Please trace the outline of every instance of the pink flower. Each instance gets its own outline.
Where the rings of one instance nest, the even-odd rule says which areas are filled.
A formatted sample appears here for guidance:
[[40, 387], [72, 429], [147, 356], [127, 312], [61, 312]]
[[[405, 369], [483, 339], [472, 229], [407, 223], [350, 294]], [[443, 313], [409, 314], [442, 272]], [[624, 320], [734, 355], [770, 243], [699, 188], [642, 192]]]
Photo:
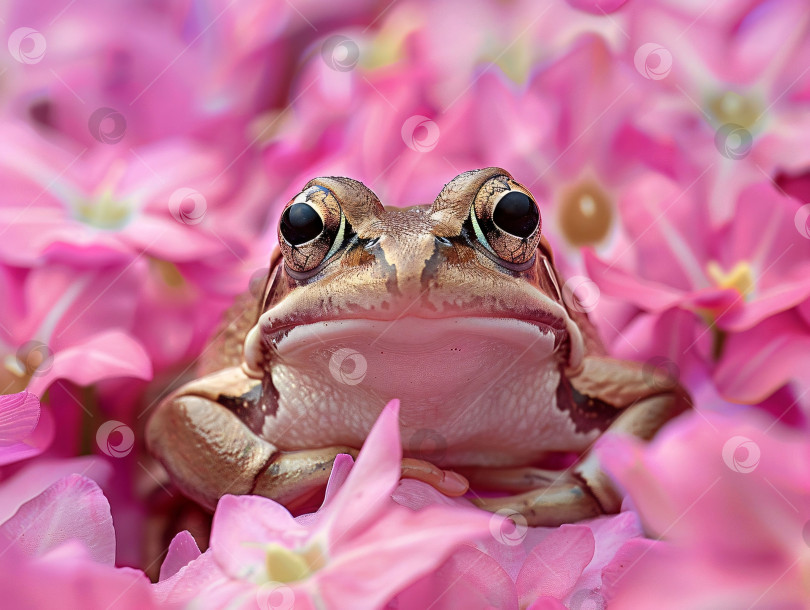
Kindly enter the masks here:
[[793, 360], [787, 352], [771, 361], [783, 374], [767, 374], [767, 367], [749, 369], [743, 387], [727, 373], [734, 362], [751, 359], [777, 334], [789, 333], [794, 338], [810, 335], [810, 328], [793, 314], [776, 315], [796, 308], [810, 296], [810, 242], [795, 229], [796, 203], [766, 183], [755, 184], [741, 193], [732, 221], [721, 229], [714, 229], [693, 195], [662, 176], [646, 176], [630, 186], [621, 202], [624, 226], [631, 244], [606, 261], [586, 252], [586, 267], [602, 293], [635, 307], [635, 314], [605, 325], [613, 329], [612, 350], [616, 356], [638, 359], [662, 357], [675, 361], [684, 369], [713, 367], [712, 362], [719, 359], [716, 379], [726, 397], [749, 402], [760, 402], [790, 379], [799, 379], [802, 375], [793, 372]]
[[593, 14], [600, 15], [606, 15], [616, 11], [626, 4], [628, 0], [567, 0], [570, 5], [574, 7]]
[[109, 504], [95, 482], [78, 475], [70, 475], [58, 480], [38, 495], [20, 506], [14, 515], [0, 524], [0, 587], [4, 592], [3, 604], [13, 608], [58, 606], [66, 608], [105, 608], [111, 606], [126, 608], [155, 608], [148, 580], [142, 572], [129, 568], [114, 568], [115, 538]]
[[[400, 506], [390, 497], [400, 479], [402, 453], [398, 429], [398, 403], [394, 400], [383, 412], [369, 435], [357, 461], [338, 492], [330, 493], [318, 513], [308, 518], [295, 520], [284, 507], [268, 499], [254, 496], [226, 496], [221, 499], [214, 517], [210, 549], [155, 587], [158, 597], [169, 603], [194, 598], [206, 607], [213, 607], [227, 599], [241, 605], [255, 604], [258, 596], [280, 595], [301, 608], [322, 605], [337, 607], [380, 606], [406, 586], [442, 563], [460, 543], [489, 535], [491, 521], [500, 519], [480, 510], [432, 506], [416, 512]], [[338, 473], [346, 467], [337, 464]]]
[[11, 123], [4, 126], [6, 137], [0, 149], [0, 178], [5, 186], [0, 208], [0, 258], [9, 264], [32, 265], [47, 257], [97, 267], [105, 263], [127, 262], [141, 252], [162, 260], [182, 262], [208, 256], [224, 249], [219, 226], [213, 231], [211, 216], [215, 213], [214, 203], [228, 192], [227, 178], [214, 182], [213, 178], [222, 168], [215, 154], [187, 143], [169, 141], [130, 152], [108, 147], [61, 149], [19, 124]]
[[799, 607], [807, 600], [806, 573], [810, 549], [810, 444], [803, 433], [795, 432], [750, 410], [732, 416], [713, 413], [684, 415], [661, 432], [648, 447], [629, 438], [607, 437], [600, 441], [598, 453], [609, 471], [627, 491], [649, 534], [664, 541], [629, 541], [604, 574], [610, 608], [759, 607]]
[[0, 178], [6, 186], [0, 201], [0, 261], [17, 269], [0, 274], [0, 284], [7, 283], [9, 316], [19, 321], [0, 330], [17, 336], [2, 339], [9, 352], [34, 339], [56, 354], [64, 344], [84, 343], [103, 329], [129, 331], [143, 347], [126, 347], [135, 354], [145, 348], [157, 369], [168, 367], [199, 352], [234, 295], [244, 290], [249, 275], [259, 266], [248, 255], [248, 244], [259, 240], [257, 234], [265, 213], [260, 179], [247, 178], [243, 189], [235, 192], [222, 157], [192, 143], [168, 142], [136, 150], [95, 148], [83, 151], [65, 151], [19, 125], [9, 125], [4, 146], [0, 146]]
[[[0, 264], [0, 285], [4, 290], [4, 298], [0, 304], [3, 322], [0, 328], [0, 356], [4, 365], [0, 369], [0, 392], [15, 392], [26, 388], [38, 396], [43, 396], [50, 385], [59, 378], [83, 385], [90, 385], [100, 380], [116, 377], [152, 378], [152, 366], [142, 345], [122, 329], [132, 308], [123, 295], [109, 290], [116, 277], [111, 271], [74, 271], [57, 264], [28, 271]], [[48, 425], [49, 414], [44, 410], [43, 417], [44, 426]], [[98, 296], [100, 292], [111, 301], [104, 301]], [[130, 288], [125, 281], [120, 289]]]
[[[222, 18], [226, 7], [212, 7], [210, 2], [192, 5], [180, 3], [161, 5], [138, 3], [119, 5], [89, 0], [66, 9], [58, 2], [42, 0], [33, 5], [15, 2], [4, 11], [3, 40], [12, 40], [6, 64], [7, 77], [3, 95], [6, 114], [28, 122], [50, 137], [67, 138], [85, 147], [99, 142], [129, 148], [166, 138], [193, 135], [217, 141], [235, 154], [244, 147], [244, 131], [257, 87], [233, 86], [234, 70], [239, 67], [240, 80], [256, 80], [262, 69], [279, 54], [268, 54], [264, 60], [248, 66], [222, 66], [234, 53], [225, 40], [219, 40], [219, 27], [228, 20]], [[36, 32], [20, 40], [11, 35], [23, 26]], [[225, 67], [233, 70], [218, 74]], [[21, 57], [24, 63], [10, 58]]]
[[741, 191], [764, 178], [774, 179], [781, 174], [800, 174], [807, 171], [810, 124], [806, 110], [810, 86], [810, 75], [805, 71], [810, 53], [806, 7], [800, 0], [758, 0], [746, 3], [718, 2], [710, 6], [666, 0], [630, 3], [627, 7], [629, 41], [626, 46], [628, 61], [657, 86], [657, 92], [648, 99], [643, 127], [646, 133], [676, 142], [680, 159], [706, 173], [696, 188], [701, 190], [710, 223], [716, 227], [732, 219], [735, 203]]
[[94, 481], [99, 486], [107, 490], [112, 480], [113, 470], [110, 463], [99, 458], [88, 456], [57, 460], [48, 459], [43, 456], [26, 464], [12, 475], [4, 478], [0, 487], [0, 523], [4, 522], [14, 515], [26, 503], [34, 499], [62, 479], [75, 475]]

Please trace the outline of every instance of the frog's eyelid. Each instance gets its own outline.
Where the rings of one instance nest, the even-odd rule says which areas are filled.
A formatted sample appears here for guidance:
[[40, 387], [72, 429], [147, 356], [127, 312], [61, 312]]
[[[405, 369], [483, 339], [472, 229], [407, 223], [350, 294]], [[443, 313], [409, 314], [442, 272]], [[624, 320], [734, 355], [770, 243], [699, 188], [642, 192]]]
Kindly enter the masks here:
[[324, 261], [328, 260], [336, 253], [343, 243], [345, 232], [346, 221], [345, 216], [341, 210], [341, 216], [339, 229], [336, 236], [330, 249], [324, 258]]
[[[344, 213], [341, 208], [341, 216], [339, 229], [330, 249], [323, 260], [327, 260], [333, 256], [341, 246], [344, 239], [346, 220]], [[306, 203], [311, 205], [309, 201], [310, 197], [314, 192], [319, 191], [331, 194], [330, 190], [320, 185], [315, 185], [299, 193], [292, 202], [294, 203]], [[324, 221], [322, 212], [315, 206], [311, 206]]]
[[474, 231], [479, 242], [482, 245], [489, 251], [493, 254], [497, 256], [497, 254], [492, 248], [489, 244], [484, 235], [482, 231], [478, 222], [477, 217], [475, 213], [475, 206], [473, 205], [470, 209], [470, 216]]

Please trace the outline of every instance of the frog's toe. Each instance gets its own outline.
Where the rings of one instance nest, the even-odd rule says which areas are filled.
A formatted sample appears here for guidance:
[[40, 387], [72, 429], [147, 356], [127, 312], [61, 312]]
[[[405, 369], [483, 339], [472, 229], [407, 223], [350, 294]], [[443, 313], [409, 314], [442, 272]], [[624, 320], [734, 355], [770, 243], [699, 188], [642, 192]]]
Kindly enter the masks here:
[[599, 516], [604, 512], [598, 501], [584, 484], [572, 478], [563, 482], [515, 495], [500, 497], [477, 497], [472, 500], [475, 505], [492, 512], [520, 513], [525, 519], [529, 526], [557, 526]]
[[469, 490], [469, 482], [464, 476], [456, 472], [444, 470], [428, 461], [412, 458], [403, 458], [402, 463], [402, 478], [418, 480], [428, 484], [449, 497], [458, 497], [463, 495]]
[[568, 474], [564, 471], [543, 469], [529, 466], [523, 467], [487, 468], [460, 468], [459, 472], [464, 475], [474, 489], [483, 489], [504, 492], [522, 492], [551, 486], [559, 482]]

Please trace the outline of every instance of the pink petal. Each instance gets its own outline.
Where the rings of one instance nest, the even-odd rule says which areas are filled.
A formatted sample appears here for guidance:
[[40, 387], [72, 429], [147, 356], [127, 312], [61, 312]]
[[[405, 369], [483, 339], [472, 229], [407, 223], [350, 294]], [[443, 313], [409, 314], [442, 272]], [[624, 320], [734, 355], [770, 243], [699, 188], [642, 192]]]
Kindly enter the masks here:
[[660, 312], [675, 306], [684, 301], [686, 294], [669, 286], [643, 278], [608, 265], [600, 259], [590, 250], [584, 250], [584, 257], [585, 263], [588, 274], [604, 293], [614, 296], [620, 296], [625, 300], [647, 311]]
[[493, 515], [478, 509], [466, 509], [437, 506], [415, 512], [393, 504], [377, 522], [366, 525], [364, 531], [355, 531], [351, 537], [334, 540], [335, 549], [330, 549], [329, 566], [312, 575], [312, 583], [329, 607], [379, 607], [395, 594], [441, 565], [453, 551], [463, 543], [484, 539], [489, 536]]
[[11, 464], [40, 454], [51, 444], [55, 431], [53, 418], [49, 410], [40, 408], [39, 401], [35, 395], [28, 392], [24, 392], [9, 396], [0, 396], [0, 405], [4, 403], [11, 408], [5, 410], [0, 406], [0, 465]]
[[55, 424], [53, 416], [50, 409], [45, 407], [41, 409], [38, 425], [30, 436], [22, 441], [6, 447], [0, 447], [0, 465], [4, 465], [17, 462], [40, 454], [51, 445], [55, 434]]
[[173, 262], [194, 261], [226, 248], [221, 241], [197, 225], [185, 225], [168, 215], [163, 218], [148, 215], [144, 215], [121, 235], [122, 241], [131, 242], [133, 250], [144, 249], [157, 258]]
[[[810, 448], [803, 433], [774, 423], [758, 410], [748, 409], [730, 414], [689, 412], [672, 421], [647, 445], [626, 437], [608, 435], [596, 445], [597, 454], [606, 471], [628, 492], [648, 532], [688, 547], [724, 558], [724, 569], [732, 571], [737, 563], [749, 565], [778, 563], [792, 556], [797, 534], [805, 523], [809, 507], [807, 491], [810, 485]], [[745, 536], [735, 535], [743, 530]]]
[[644, 535], [638, 515], [631, 511], [626, 511], [616, 515], [602, 517], [589, 521], [587, 525], [593, 533], [595, 540], [595, 550], [593, 559], [584, 571], [577, 584], [577, 589], [586, 589], [592, 591], [600, 590], [602, 585], [602, 573], [604, 569], [613, 559], [618, 551], [627, 541]]
[[331, 503], [345, 483], [345, 481], [354, 465], [354, 460], [350, 454], [339, 454], [335, 458], [325, 492], [324, 499], [322, 503], [321, 509], [313, 513], [307, 513], [299, 515], [295, 518], [296, 522], [309, 528], [313, 528], [320, 523], [327, 513], [323, 508]]
[[609, 474], [625, 488], [644, 488], [644, 516], [651, 515], [653, 522], [646, 522], [647, 526], [655, 532], [663, 531], [678, 519], [677, 508], [670, 505], [668, 492], [656, 478], [655, 474], [645, 467], [643, 462], [644, 446], [640, 441], [622, 436], [609, 434], [600, 438], [596, 446], [596, 450]]
[[200, 550], [193, 536], [186, 529], [175, 535], [170, 544], [166, 557], [162, 563], [158, 580], [162, 581], [174, 576], [179, 570], [201, 555]]
[[762, 401], [779, 388], [793, 379], [806, 381], [810, 363], [810, 334], [803, 323], [797, 321], [796, 316], [785, 314], [766, 320], [750, 330], [729, 336], [722, 357], [714, 376], [718, 389], [723, 396], [731, 401], [752, 404]]
[[399, 400], [392, 400], [383, 410], [364, 443], [357, 460], [340, 492], [326, 508], [324, 518], [328, 523], [330, 544], [342, 539], [349, 539], [368, 522], [374, 519], [377, 513], [382, 507], [391, 502], [391, 495], [400, 479], [402, 454], [398, 419], [399, 409]]
[[102, 487], [107, 487], [110, 482], [113, 470], [111, 465], [108, 461], [92, 456], [81, 457], [61, 460], [40, 459], [24, 467], [0, 485], [0, 523], [7, 520], [18, 510], [21, 505], [37, 496], [62, 478], [74, 473], [92, 479]]
[[26, 391], [16, 394], [0, 396], [0, 449], [21, 441], [31, 434], [39, 421], [40, 413], [39, 398], [35, 395]]
[[437, 490], [432, 486], [421, 481], [410, 479], [402, 479], [392, 495], [393, 500], [397, 503], [413, 510], [419, 510], [434, 505], [441, 505], [463, 507], [473, 507], [472, 503], [464, 497], [450, 497]]
[[325, 492], [323, 504], [324, 506], [332, 500], [344, 485], [354, 465], [354, 460], [350, 454], [340, 454], [335, 458]]
[[552, 532], [532, 550], [518, 576], [516, 584], [521, 601], [525, 604], [538, 597], [550, 596], [560, 600], [566, 597], [573, 589], [586, 567], [594, 557], [595, 539], [589, 527], [582, 525], [564, 525]]
[[[190, 600], [204, 592], [208, 588], [223, 588], [227, 583], [232, 582], [222, 570], [214, 558], [211, 548], [182, 567], [170, 577], [161, 580], [152, 587], [156, 600], [162, 604], [187, 604]], [[249, 583], [239, 583], [243, 586], [250, 586]]]
[[111, 330], [96, 335], [85, 342], [60, 351], [55, 354], [52, 366], [47, 372], [32, 379], [28, 389], [35, 394], [42, 395], [49, 385], [57, 379], [67, 379], [79, 385], [90, 385], [100, 380], [117, 377], [133, 377], [141, 379], [152, 379], [152, 368], [150, 359], [140, 344], [126, 333], [118, 330]]
[[626, 4], [628, 0], [566, 0], [570, 6], [595, 15], [606, 15], [616, 11]]
[[603, 592], [609, 604], [615, 595], [622, 579], [639, 563], [651, 552], [653, 548], [665, 544], [661, 542], [643, 538], [638, 538], [627, 542], [618, 550], [614, 558], [602, 571]]
[[519, 607], [514, 583], [494, 558], [470, 545], [463, 545], [456, 550], [444, 564], [407, 588], [395, 598], [398, 608], [430, 608], [434, 610], [450, 610], [456, 608], [495, 608], [506, 609]]
[[115, 536], [109, 504], [98, 485], [91, 480], [78, 475], [69, 475], [55, 483], [38, 496], [22, 505], [15, 515], [0, 526], [0, 534], [6, 541], [4, 549], [10, 544], [34, 556], [41, 555], [69, 540], [79, 540], [85, 545], [94, 561], [113, 566], [115, 558]]
[[73, 608], [129, 610], [150, 610], [157, 607], [150, 590], [149, 580], [143, 572], [130, 568], [120, 568], [98, 563], [90, 558], [84, 546], [73, 540], [39, 557], [32, 558], [16, 553], [10, 552], [0, 556], [0, 589], [3, 593], [3, 608]]
[[810, 267], [799, 271], [800, 277], [793, 279], [785, 277], [781, 279], [779, 283], [764, 290], [753, 300], [719, 317], [717, 321], [719, 327], [724, 330], [739, 332], [746, 330], [762, 322], [767, 318], [788, 310], [805, 301], [810, 297]]
[[529, 605], [527, 606], [527, 610], [565, 610], [566, 608], [565, 604], [555, 598], [547, 596], [544, 596], [537, 599]]
[[269, 499], [258, 496], [241, 496], [225, 495], [219, 500], [213, 520], [211, 536], [211, 547], [214, 557], [225, 573], [234, 578], [260, 582], [266, 573], [266, 552], [263, 546], [269, 543], [277, 543], [290, 548], [299, 547], [309, 536], [308, 530], [296, 521], [285, 507]]

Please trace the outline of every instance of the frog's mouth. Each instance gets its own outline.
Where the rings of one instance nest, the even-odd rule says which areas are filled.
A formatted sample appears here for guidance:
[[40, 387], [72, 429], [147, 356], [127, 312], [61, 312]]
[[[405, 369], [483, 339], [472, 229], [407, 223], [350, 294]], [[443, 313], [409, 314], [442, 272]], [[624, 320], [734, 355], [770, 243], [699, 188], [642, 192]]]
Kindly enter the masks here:
[[295, 369], [328, 378], [347, 386], [358, 386], [357, 391], [367, 391], [382, 398], [404, 398], [425, 395], [437, 400], [448, 399], [461, 388], [485, 391], [513, 369], [536, 368], [549, 364], [556, 368], [567, 362], [569, 346], [567, 329], [534, 321], [509, 318], [455, 316], [448, 318], [403, 317], [395, 320], [355, 319], [326, 320], [282, 328], [262, 335], [262, 351], [276, 368]]
[[260, 377], [277, 361], [317, 368], [320, 360], [325, 358], [334, 376], [335, 360], [345, 361], [348, 353], [354, 354], [352, 362], [364, 362], [367, 367], [371, 361], [383, 363], [375, 368], [379, 371], [405, 368], [418, 377], [436, 371], [461, 367], [473, 374], [487, 374], [505, 366], [515, 359], [538, 362], [554, 358], [558, 363], [575, 368], [581, 361], [584, 346], [578, 328], [568, 320], [552, 318], [545, 320], [473, 315], [457, 315], [448, 317], [403, 316], [392, 320], [363, 318], [327, 319], [263, 329], [260, 323], [250, 331], [245, 344], [245, 369], [251, 376]]

